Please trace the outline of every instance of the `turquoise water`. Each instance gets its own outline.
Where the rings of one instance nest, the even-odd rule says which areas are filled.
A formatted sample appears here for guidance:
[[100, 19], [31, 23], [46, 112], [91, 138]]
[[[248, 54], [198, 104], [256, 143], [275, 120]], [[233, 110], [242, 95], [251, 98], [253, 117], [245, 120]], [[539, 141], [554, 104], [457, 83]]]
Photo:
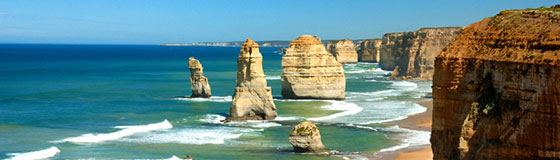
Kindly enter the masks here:
[[[173, 159], [188, 154], [197, 159], [326, 159], [359, 158], [364, 155], [393, 150], [412, 145], [428, 144], [429, 133], [402, 129], [385, 123], [394, 120], [403, 119], [408, 115], [422, 112], [426, 109], [414, 103], [431, 90], [429, 82], [413, 81], [389, 81], [384, 75], [389, 72], [371, 68], [378, 66], [374, 63], [362, 63], [345, 65], [347, 101], [285, 100], [280, 96], [281, 55], [273, 52], [280, 48], [260, 48], [264, 58], [263, 66], [278, 109], [279, 117], [273, 121], [258, 121], [222, 124], [218, 121], [227, 117], [235, 84], [237, 55], [240, 47], [183, 47], [139, 45], [38, 45], [1, 44], [0, 49], [0, 128], [0, 159], [14, 158], [85, 159]], [[287, 137], [293, 126], [304, 120], [312, 120], [319, 126], [324, 144], [329, 149], [342, 151], [341, 155], [328, 157], [294, 154]], [[213, 99], [185, 99], [177, 97], [190, 95], [190, 88], [187, 60], [191, 55], [200, 60], [212, 88]]]

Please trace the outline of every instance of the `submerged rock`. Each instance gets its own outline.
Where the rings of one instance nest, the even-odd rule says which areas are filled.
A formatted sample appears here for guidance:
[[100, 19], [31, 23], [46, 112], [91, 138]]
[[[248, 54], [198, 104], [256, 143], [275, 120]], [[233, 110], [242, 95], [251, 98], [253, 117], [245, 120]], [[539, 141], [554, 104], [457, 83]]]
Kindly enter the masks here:
[[331, 53], [335, 57], [338, 62], [343, 64], [348, 63], [357, 63], [358, 61], [358, 55], [356, 51], [354, 49], [354, 44], [352, 40], [346, 39], [342, 40], [334, 40], [330, 41], [327, 45], [327, 51]]
[[323, 144], [321, 140], [321, 136], [318, 128], [316, 125], [309, 121], [305, 121], [300, 123], [294, 127], [294, 128], [290, 134], [289, 141], [290, 143], [293, 147], [295, 152], [302, 153], [318, 153], [327, 152], [327, 150]]
[[267, 86], [266, 76], [265, 75], [262, 68], [262, 56], [259, 50], [259, 44], [248, 38], [242, 47], [238, 57], [236, 86], [230, 110], [230, 116], [226, 121], [261, 120], [273, 120], [277, 115], [276, 108], [271, 93], [271, 88]]
[[189, 57], [189, 68], [191, 76], [190, 79], [192, 93], [191, 97], [204, 97], [206, 98], [211, 97], [211, 89], [207, 79], [203, 74], [203, 68], [201, 64], [198, 60], [193, 57]]
[[324, 46], [320, 41], [309, 35], [304, 35], [290, 42], [290, 47], [286, 50], [286, 54], [282, 58], [283, 73], [281, 77], [282, 85], [282, 95], [284, 98], [303, 99], [345, 99], [345, 78], [344, 71], [341, 64], [335, 60], [332, 54], [331, 54], [326, 51]]
[[455, 41], [446, 47], [437, 57], [435, 63], [435, 73], [433, 81], [433, 97], [434, 101], [431, 140], [435, 160], [458, 159], [472, 159], [481, 160], [485, 159], [500, 160], [523, 159], [560, 159], [560, 6], [556, 8], [543, 8], [516, 10], [504, 10], [495, 16], [487, 18], [470, 25], [462, 31]]

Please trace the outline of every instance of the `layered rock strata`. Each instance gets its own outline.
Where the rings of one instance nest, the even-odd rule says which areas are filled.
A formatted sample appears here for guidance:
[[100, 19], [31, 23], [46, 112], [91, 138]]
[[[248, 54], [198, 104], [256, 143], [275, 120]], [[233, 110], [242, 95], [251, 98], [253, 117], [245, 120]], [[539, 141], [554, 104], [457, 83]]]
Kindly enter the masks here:
[[331, 53], [335, 57], [338, 62], [343, 64], [348, 63], [357, 63], [358, 61], [358, 55], [356, 51], [354, 49], [354, 44], [352, 40], [346, 39], [342, 40], [334, 40], [330, 41], [327, 45], [327, 51]]
[[433, 96], [434, 100], [431, 142], [435, 159], [501, 159], [505, 160], [516, 159], [560, 159], [560, 8], [539, 8], [522, 10], [505, 10], [493, 17], [486, 18], [469, 26], [448, 46], [436, 58], [433, 85]]
[[332, 54], [328, 53], [325, 49], [324, 45], [319, 41], [311, 36], [307, 35], [304, 35], [290, 42], [290, 46], [286, 51], [282, 58], [283, 73], [281, 77], [282, 85], [282, 95], [284, 98], [299, 99], [345, 99], [345, 80], [344, 71], [341, 64], [335, 60]]
[[192, 93], [191, 97], [204, 97], [206, 98], [211, 97], [211, 89], [207, 79], [203, 74], [203, 68], [201, 64], [198, 60], [193, 57], [189, 57], [189, 62], [188, 64], [191, 76], [190, 75], [190, 80]]
[[408, 79], [431, 80], [433, 76], [433, 70], [434, 60], [437, 54], [439, 54], [445, 46], [454, 41], [456, 37], [461, 31], [463, 27], [445, 27], [441, 28], [424, 28], [417, 31], [397, 33], [388, 33], [383, 35], [381, 44], [379, 66], [385, 70], [394, 70], [398, 66], [398, 75], [391, 78], [395, 79]]
[[380, 56], [380, 51], [382, 39], [369, 39], [369, 40], [365, 40], [360, 42], [360, 43], [356, 49], [358, 56], [358, 62], [372, 62], [374, 63], [379, 62]]
[[302, 122], [295, 126], [290, 134], [289, 141], [292, 146], [293, 146], [295, 152], [302, 153], [316, 153], [327, 152], [327, 151], [321, 140], [321, 137], [320, 132], [317, 126], [311, 122], [307, 121], [303, 122]]
[[277, 115], [276, 108], [271, 93], [271, 88], [267, 86], [266, 76], [265, 75], [262, 68], [262, 56], [259, 50], [259, 44], [248, 38], [242, 47], [238, 57], [236, 86], [230, 110], [230, 116], [227, 120], [237, 121], [250, 120], [273, 120]]

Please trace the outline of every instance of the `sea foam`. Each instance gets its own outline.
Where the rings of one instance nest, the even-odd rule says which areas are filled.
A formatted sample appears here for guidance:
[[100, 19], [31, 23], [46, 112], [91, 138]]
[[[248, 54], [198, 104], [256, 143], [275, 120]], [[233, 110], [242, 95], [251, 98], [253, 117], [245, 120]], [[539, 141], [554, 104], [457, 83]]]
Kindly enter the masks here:
[[264, 128], [282, 126], [281, 124], [274, 122], [273, 122], [266, 120], [249, 120], [240, 122], [236, 122], [234, 121], [226, 123], [220, 121], [226, 119], [226, 117], [220, 115], [214, 114], [208, 114], [203, 118], [199, 119], [199, 121], [212, 124], [226, 125], [229, 126], [243, 127], [262, 128]]
[[47, 149], [29, 152], [21, 153], [8, 153], [7, 156], [13, 156], [5, 160], [33, 160], [44, 159], [56, 156], [59, 152], [62, 152], [56, 147], [53, 146]]
[[80, 136], [74, 137], [65, 138], [65, 139], [58, 141], [54, 141], [56, 142], [60, 142], [83, 143], [97, 143], [105, 141], [114, 140], [120, 139], [120, 138], [132, 135], [136, 133], [143, 132], [147, 132], [157, 130], [168, 129], [172, 128], [172, 124], [165, 120], [162, 122], [145, 125], [131, 126], [120, 126], [114, 127], [122, 130], [110, 133], [94, 134], [88, 133], [90, 134], [84, 134]]
[[213, 96], [209, 98], [204, 98], [196, 97], [198, 98], [183, 97], [173, 98], [176, 100], [188, 101], [199, 102], [211, 101], [212, 102], [230, 102], [232, 101], [232, 97], [230, 96]]
[[410, 130], [410, 129], [399, 128], [398, 126], [394, 126], [386, 129], [386, 130], [396, 132], [398, 132], [405, 133], [397, 137], [400, 140], [402, 140], [402, 143], [396, 146], [389, 147], [389, 148], [382, 149], [378, 152], [384, 152], [395, 151], [400, 149], [407, 148], [413, 146], [417, 146], [426, 145], [430, 144], [430, 139], [431, 133], [427, 131]]
[[341, 112], [321, 117], [309, 118], [306, 120], [317, 121], [321, 121], [333, 119], [344, 116], [351, 115], [361, 112], [364, 109], [360, 107], [353, 103], [346, 102], [342, 101], [337, 101], [332, 100], [328, 101], [328, 102], [332, 103], [330, 105], [322, 106], [320, 107], [323, 109], [332, 110], [343, 111]]
[[238, 138], [244, 134], [263, 131], [262, 129], [241, 128], [222, 126], [217, 127], [200, 127], [194, 128], [172, 129], [164, 131], [149, 132], [137, 134], [117, 140], [123, 142], [135, 143], [156, 144], [170, 143], [183, 144], [193, 144], [197, 145], [208, 144], [223, 144], [229, 139], [234, 139]]

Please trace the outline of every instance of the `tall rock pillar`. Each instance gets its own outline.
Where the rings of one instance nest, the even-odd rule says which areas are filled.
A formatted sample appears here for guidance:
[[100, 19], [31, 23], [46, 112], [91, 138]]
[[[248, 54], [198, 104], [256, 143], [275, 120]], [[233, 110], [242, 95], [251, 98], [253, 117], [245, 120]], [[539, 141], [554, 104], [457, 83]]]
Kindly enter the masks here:
[[201, 64], [198, 60], [193, 57], [189, 57], [189, 68], [191, 76], [190, 79], [192, 93], [191, 97], [203, 97], [207, 98], [211, 96], [211, 89], [207, 79], [203, 74], [203, 68]]
[[267, 87], [266, 77], [262, 68], [262, 56], [259, 50], [259, 44], [248, 38], [242, 47], [238, 57], [237, 68], [237, 75], [236, 86], [230, 110], [231, 117], [227, 120], [239, 121], [248, 120], [269, 120], [274, 119], [277, 115], [276, 108], [271, 93], [271, 88]]

